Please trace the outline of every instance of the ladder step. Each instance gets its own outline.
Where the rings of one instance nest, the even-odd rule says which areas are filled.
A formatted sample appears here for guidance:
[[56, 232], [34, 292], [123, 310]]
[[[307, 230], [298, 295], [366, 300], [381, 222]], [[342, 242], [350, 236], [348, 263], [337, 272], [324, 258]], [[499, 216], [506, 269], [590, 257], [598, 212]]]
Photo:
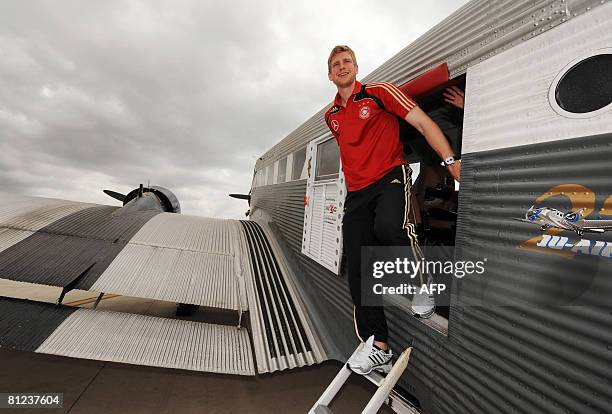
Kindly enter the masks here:
[[[377, 386], [377, 390], [361, 414], [372, 414], [376, 413], [392, 391], [396, 383], [406, 368], [407, 367], [412, 348], [411, 347], [404, 350], [386, 377], [377, 372], [373, 371], [369, 374], [363, 376]], [[308, 414], [331, 414], [332, 412], [328, 406], [339, 391], [343, 386], [352, 372], [345, 363], [336, 376], [329, 385], [310, 410]], [[355, 352], [360, 349], [359, 346]]]
[[407, 348], [400, 356], [393, 366], [391, 370], [384, 379], [384, 380], [367, 405], [362, 412], [362, 414], [375, 414], [392, 391], [395, 385], [406, 368], [408, 363], [412, 348]]
[[384, 376], [380, 373], [376, 371], [372, 371], [370, 374], [364, 375], [365, 378], [378, 387], [380, 387], [385, 379], [385, 376]]

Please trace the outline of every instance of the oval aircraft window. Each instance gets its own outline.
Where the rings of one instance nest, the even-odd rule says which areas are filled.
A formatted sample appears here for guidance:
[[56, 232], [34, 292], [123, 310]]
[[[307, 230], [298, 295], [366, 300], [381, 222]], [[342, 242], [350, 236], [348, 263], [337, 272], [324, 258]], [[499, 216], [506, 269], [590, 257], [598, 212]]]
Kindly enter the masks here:
[[612, 108], [612, 49], [603, 49], [582, 57], [570, 63], [556, 77], [549, 90], [549, 101], [554, 110], [561, 115], [572, 118], [585, 118], [595, 116], [607, 110]]

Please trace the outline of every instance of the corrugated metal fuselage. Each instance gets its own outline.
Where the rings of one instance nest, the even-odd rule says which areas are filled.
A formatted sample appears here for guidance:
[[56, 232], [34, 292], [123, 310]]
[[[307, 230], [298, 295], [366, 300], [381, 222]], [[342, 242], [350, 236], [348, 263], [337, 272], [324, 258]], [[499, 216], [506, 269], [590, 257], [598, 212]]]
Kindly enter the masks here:
[[[612, 218], [612, 110], [570, 119], [555, 113], [548, 103], [548, 88], [560, 69], [589, 50], [612, 47], [612, 5], [597, 1], [486, 2], [473, 0], [365, 78], [365, 82], [386, 81], [402, 84], [443, 60], [448, 63], [451, 78], [467, 73], [466, 106], [455, 258], [461, 260], [487, 256], [490, 270], [485, 279], [454, 279], [447, 331], [414, 319], [400, 307], [387, 308], [392, 346], [399, 350], [414, 341], [414, 352], [400, 385], [418, 399], [424, 412], [551, 412], [612, 412], [612, 318], [609, 295], [612, 290], [612, 232], [580, 237], [573, 233], [541, 228], [518, 221], [533, 204], [545, 204], [566, 212], [585, 205], [592, 218]], [[301, 253], [306, 179], [252, 188], [251, 219], [268, 221], [293, 258], [294, 272], [330, 356], [342, 360], [355, 348], [351, 304], [345, 274], [338, 276]], [[255, 164], [258, 171], [326, 133], [321, 110], [270, 150]]]

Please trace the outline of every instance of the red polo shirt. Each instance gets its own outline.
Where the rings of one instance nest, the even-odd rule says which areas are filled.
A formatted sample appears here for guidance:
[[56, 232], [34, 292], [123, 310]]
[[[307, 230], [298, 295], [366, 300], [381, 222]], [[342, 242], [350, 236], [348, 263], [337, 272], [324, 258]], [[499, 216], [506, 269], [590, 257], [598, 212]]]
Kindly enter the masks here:
[[326, 112], [325, 119], [332, 133], [339, 144], [340, 156], [348, 190], [350, 192], [359, 190], [377, 181], [393, 168], [406, 162], [403, 158], [403, 147], [399, 139], [399, 125], [395, 115], [403, 119], [417, 104], [394, 85], [387, 83], [376, 83], [366, 85], [366, 94], [376, 96], [384, 105], [385, 109], [380, 108], [378, 104], [371, 98], [360, 94], [362, 84], [356, 80], [354, 89], [344, 108], [340, 104], [340, 97], [337, 93], [332, 107]]

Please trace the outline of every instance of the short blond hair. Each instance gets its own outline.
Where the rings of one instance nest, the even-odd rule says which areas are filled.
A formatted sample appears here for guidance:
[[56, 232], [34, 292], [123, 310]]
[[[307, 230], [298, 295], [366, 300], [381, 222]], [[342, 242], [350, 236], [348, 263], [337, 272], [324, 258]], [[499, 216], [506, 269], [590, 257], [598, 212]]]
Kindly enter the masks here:
[[336, 45], [332, 50], [329, 56], [328, 61], [328, 73], [331, 73], [331, 62], [334, 56], [337, 54], [344, 52], [349, 52], [349, 55], [350, 54], [354, 64], [357, 65], [357, 63], [354, 51], [348, 46], [344, 45]]

